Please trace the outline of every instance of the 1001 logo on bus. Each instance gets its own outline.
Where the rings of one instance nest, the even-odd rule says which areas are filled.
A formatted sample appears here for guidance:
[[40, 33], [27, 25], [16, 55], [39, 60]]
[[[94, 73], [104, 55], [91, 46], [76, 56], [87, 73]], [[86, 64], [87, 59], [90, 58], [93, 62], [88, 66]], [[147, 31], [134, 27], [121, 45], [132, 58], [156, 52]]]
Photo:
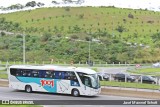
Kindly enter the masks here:
[[42, 86], [45, 86], [46, 85], [54, 87], [54, 80], [42, 80], [40, 81]]

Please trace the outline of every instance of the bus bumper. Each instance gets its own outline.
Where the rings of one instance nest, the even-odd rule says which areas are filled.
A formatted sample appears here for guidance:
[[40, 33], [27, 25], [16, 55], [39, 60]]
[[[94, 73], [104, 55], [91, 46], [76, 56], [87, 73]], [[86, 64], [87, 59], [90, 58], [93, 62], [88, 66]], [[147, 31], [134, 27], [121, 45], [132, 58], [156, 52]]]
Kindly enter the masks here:
[[101, 93], [101, 88], [97, 89], [91, 89], [91, 95], [94, 95], [92, 96], [97, 95]]

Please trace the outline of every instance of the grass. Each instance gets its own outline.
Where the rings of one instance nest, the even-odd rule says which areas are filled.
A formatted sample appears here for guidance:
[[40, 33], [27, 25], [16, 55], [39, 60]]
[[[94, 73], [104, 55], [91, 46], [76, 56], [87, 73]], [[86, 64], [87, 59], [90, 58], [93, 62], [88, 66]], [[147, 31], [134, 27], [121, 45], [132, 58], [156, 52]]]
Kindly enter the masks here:
[[145, 68], [144, 69], [140, 69], [136, 70], [143, 73], [144, 72], [150, 72], [148, 73], [153, 72], [151, 73], [159, 72], [160, 74], [160, 68]]
[[8, 75], [6, 74], [0, 73], [0, 78], [3, 79], [7, 79], [8, 77]]
[[135, 69], [127, 71], [135, 74], [142, 74], [147, 75], [160, 76], [160, 68], [142, 68], [138, 69]]
[[[0, 17], [5, 17], [7, 21], [18, 22], [24, 29], [33, 27], [39, 29], [35, 32], [38, 34], [41, 34], [49, 29], [51, 29], [52, 33], [55, 27], [55, 25], [60, 31], [58, 32], [67, 33], [70, 26], [73, 30], [73, 26], [78, 25], [81, 29], [82, 27], [82, 33], [84, 29], [85, 30], [89, 29], [93, 32], [96, 32], [98, 28], [102, 30], [107, 29], [105, 30], [111, 34], [114, 33], [114, 35], [122, 35], [123, 38], [128, 38], [127, 36], [136, 34], [140, 37], [138, 38], [132, 37], [131, 36], [130, 41], [135, 41], [140, 43], [143, 41], [148, 42], [146, 43], [151, 43], [150, 39], [150, 35], [154, 34], [152, 33], [157, 33], [157, 29], [159, 29], [160, 18], [159, 17], [160, 12], [156, 12], [140, 10], [122, 9], [118, 8], [104, 7], [98, 8], [100, 7], [71, 7], [69, 11], [68, 10], [67, 12], [65, 8], [43, 8], [30, 11], [16, 12], [8, 14], [0, 14]], [[126, 31], [122, 33], [116, 31], [116, 29], [118, 25], [123, 25], [126, 29]], [[128, 14], [132, 14], [135, 18], [128, 18]], [[148, 23], [148, 21], [153, 21], [153, 23]], [[63, 26], [63, 30], [60, 30], [62, 28]], [[82, 17], [79, 16], [84, 16]]]
[[145, 89], [149, 89], [158, 90], [160, 87], [160, 86], [153, 84], [146, 84], [142, 83], [144, 84], [138, 83], [130, 83], [126, 82], [125, 84], [125, 82], [121, 82], [109, 81], [102, 81], [99, 83], [103, 86], [112, 86], [119, 87], [130, 88], [134, 88]]
[[92, 69], [97, 72], [98, 72], [98, 68], [94, 68], [96, 67], [92, 68], [90, 69]]

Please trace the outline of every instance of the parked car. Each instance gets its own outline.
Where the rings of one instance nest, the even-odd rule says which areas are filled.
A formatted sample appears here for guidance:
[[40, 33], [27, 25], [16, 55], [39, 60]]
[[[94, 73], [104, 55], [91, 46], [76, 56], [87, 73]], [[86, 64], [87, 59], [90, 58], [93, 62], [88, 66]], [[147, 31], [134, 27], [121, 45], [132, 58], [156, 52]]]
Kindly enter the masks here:
[[[156, 84], [156, 82], [155, 78], [154, 78], [151, 76], [142, 76], [142, 83], [145, 83]], [[141, 75], [138, 80], [138, 82], [141, 82]]]
[[129, 74], [121, 73], [117, 73], [116, 75], [115, 73], [114, 80], [117, 81], [125, 81], [125, 77], [126, 79], [126, 81], [129, 82], [134, 82], [135, 80], [134, 76], [130, 76]]
[[160, 62], [156, 62], [158, 63], [154, 63], [152, 66], [156, 68], [159, 68], [160, 66]]
[[108, 81], [109, 79], [109, 75], [107, 73], [103, 72], [98, 72], [100, 73], [97, 73], [100, 81], [105, 81], [103, 80]]

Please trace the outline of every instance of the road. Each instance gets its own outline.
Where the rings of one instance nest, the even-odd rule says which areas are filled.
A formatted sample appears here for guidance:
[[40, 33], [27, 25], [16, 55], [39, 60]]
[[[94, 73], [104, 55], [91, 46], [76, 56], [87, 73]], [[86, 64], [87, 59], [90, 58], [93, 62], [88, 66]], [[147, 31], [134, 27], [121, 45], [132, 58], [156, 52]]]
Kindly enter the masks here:
[[17, 90], [11, 89], [7, 87], [0, 87], [0, 100], [8, 100], [6, 99], [15, 100], [22, 100], [20, 99], [27, 100], [120, 100], [118, 99], [125, 100], [137, 100], [140, 98], [133, 98], [129, 97], [131, 98], [125, 97], [109, 96], [103, 95], [99, 95], [92, 97], [84, 97], [86, 96], [78, 97], [74, 97], [70, 95], [61, 95], [57, 94], [43, 93], [38, 92], [30, 93], [25, 93], [27, 92]]
[[121, 72], [125, 72], [126, 71], [128, 67], [98, 67], [98, 70], [101, 72], [105, 72], [111, 74], [115, 74]]
[[[8, 88], [9, 87], [0, 87], [0, 100], [55, 100], [59, 101], [64, 100], [70, 100], [74, 101], [79, 100], [83, 101], [87, 100], [85, 101], [92, 100], [100, 100], [98, 101], [105, 100], [148, 100], [146, 99], [137, 98], [129, 97], [112, 96], [104, 95], [99, 95], [92, 97], [80, 96], [82, 97], [74, 97], [70, 95], [62, 95], [58, 94], [44, 93], [37, 92], [31, 93], [27, 93], [23, 91], [20, 91]], [[64, 105], [63, 106], [63, 102], [61, 102], [62, 105], [45, 105], [45, 107], [124, 107], [123, 105], [97, 105], [99, 106], [95, 105]], [[146, 107], [146, 105], [141, 105], [142, 106], [136, 105], [130, 105], [130, 106], [133, 107]], [[149, 107], [158, 107], [158, 105], [154, 105], [150, 106], [147, 105]], [[125, 107], [126, 107], [128, 107], [129, 105], [126, 105]]]

